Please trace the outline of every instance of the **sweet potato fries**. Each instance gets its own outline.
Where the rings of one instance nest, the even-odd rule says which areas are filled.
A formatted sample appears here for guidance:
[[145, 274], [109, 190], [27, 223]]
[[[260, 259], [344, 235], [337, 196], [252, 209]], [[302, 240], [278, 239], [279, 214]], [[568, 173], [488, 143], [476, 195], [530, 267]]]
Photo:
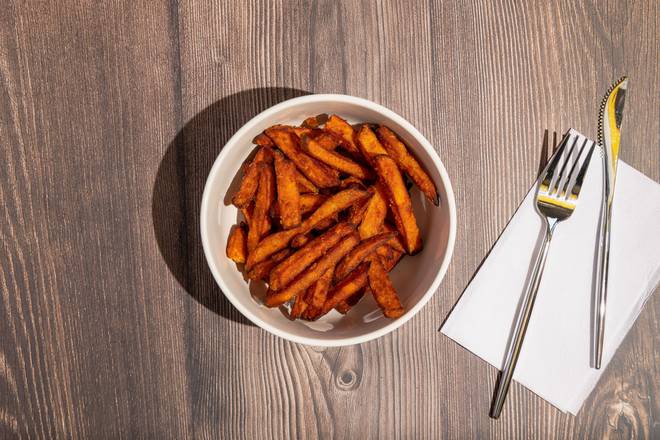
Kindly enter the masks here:
[[232, 229], [227, 241], [226, 255], [246, 271], [246, 277], [253, 282], [265, 281], [269, 286], [263, 303], [269, 307], [280, 307], [292, 319], [315, 320], [334, 309], [345, 314], [365, 296], [371, 295], [386, 317], [394, 319], [404, 314], [405, 309], [388, 275], [405, 254], [414, 254], [422, 250], [422, 239], [404, 177], [404, 173], [432, 203], [438, 204], [437, 190], [431, 178], [397, 135], [387, 127], [364, 124], [354, 127], [337, 115], [320, 115], [307, 118], [301, 126], [277, 125], [267, 128], [253, 140], [258, 152], [243, 168], [243, 179], [231, 202], [243, 213], [244, 221]]

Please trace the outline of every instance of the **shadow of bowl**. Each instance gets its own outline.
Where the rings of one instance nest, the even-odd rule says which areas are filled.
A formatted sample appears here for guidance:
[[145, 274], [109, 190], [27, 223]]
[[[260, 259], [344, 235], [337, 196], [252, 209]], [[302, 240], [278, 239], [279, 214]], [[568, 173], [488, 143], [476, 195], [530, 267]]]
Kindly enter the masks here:
[[217, 285], [206, 263], [200, 237], [200, 205], [206, 179], [216, 158], [230, 137], [251, 118], [262, 111], [278, 103], [292, 98], [310, 94], [306, 91], [288, 88], [255, 88], [230, 95], [212, 104], [197, 114], [181, 129], [170, 143], [157, 171], [152, 198], [152, 218], [155, 235], [161, 253], [169, 269], [183, 288], [198, 302], [211, 311], [232, 321], [247, 325], [254, 325], [237, 311], [225, 297]]

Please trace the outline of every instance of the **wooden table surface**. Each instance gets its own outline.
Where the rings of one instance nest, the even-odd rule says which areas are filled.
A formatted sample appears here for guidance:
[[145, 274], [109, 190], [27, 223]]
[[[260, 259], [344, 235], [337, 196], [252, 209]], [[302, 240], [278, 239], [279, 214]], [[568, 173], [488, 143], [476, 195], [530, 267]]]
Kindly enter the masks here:
[[[595, 137], [600, 99], [610, 82], [626, 72], [631, 78], [621, 158], [656, 181], [660, 180], [660, 3], [651, 1], [607, 2], [338, 2], [268, 2], [115, 0], [111, 2], [8, 0], [0, 10], [0, 237], [0, 437], [5, 438], [562, 438], [658, 438], [658, 298], [650, 300], [578, 416], [565, 415], [516, 383], [500, 421], [486, 417], [497, 371], [439, 333], [440, 326], [535, 177], [545, 129], [561, 133], [571, 126]], [[340, 349], [320, 349], [288, 343], [250, 324], [223, 297], [206, 266], [200, 246], [198, 213], [205, 176], [227, 139], [252, 116], [277, 102], [306, 93], [341, 92], [377, 101], [409, 119], [434, 144], [454, 183], [458, 212], [458, 238], [453, 261], [437, 293], [424, 309], [402, 328], [374, 342]], [[505, 195], [496, 199], [485, 196], [492, 191]]]

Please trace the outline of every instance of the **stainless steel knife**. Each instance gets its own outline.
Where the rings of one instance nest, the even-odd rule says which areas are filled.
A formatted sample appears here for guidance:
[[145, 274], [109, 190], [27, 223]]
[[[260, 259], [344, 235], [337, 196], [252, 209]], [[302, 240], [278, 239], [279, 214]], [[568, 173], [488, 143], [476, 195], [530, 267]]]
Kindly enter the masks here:
[[597, 370], [601, 367], [604, 337], [609, 264], [610, 233], [612, 208], [620, 144], [621, 129], [628, 79], [624, 76], [611, 86], [603, 100], [600, 109], [598, 131], [598, 140], [603, 150], [603, 193], [599, 227], [599, 240], [597, 266], [597, 277], [596, 292], [594, 299], [592, 326], [592, 364]]

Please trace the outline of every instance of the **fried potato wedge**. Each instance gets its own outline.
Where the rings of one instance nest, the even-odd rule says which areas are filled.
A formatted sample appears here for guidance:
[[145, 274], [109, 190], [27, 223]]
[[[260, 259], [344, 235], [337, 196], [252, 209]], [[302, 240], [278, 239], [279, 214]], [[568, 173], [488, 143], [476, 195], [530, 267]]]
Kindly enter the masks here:
[[332, 267], [355, 246], [359, 243], [359, 235], [354, 231], [333, 247], [323, 256], [310, 266], [308, 270], [301, 274], [292, 282], [282, 289], [277, 291], [269, 290], [266, 295], [265, 304], [270, 307], [275, 307], [285, 303], [295, 296], [303, 293], [330, 268]]
[[268, 128], [266, 133], [280, 150], [284, 153], [309, 180], [317, 186], [321, 188], [327, 188], [339, 185], [338, 173], [319, 162], [307, 154], [300, 148], [298, 139], [290, 130], [282, 128]]
[[300, 193], [302, 194], [309, 193], [318, 194], [319, 188], [315, 185], [308, 179], [296, 169], [296, 180], [298, 187]]
[[[328, 196], [319, 194], [308, 193], [306, 194], [300, 194], [299, 205], [300, 211], [303, 216], [312, 212], [318, 208], [324, 201], [328, 199]], [[280, 218], [280, 211], [279, 204], [276, 200], [271, 210], [271, 216], [275, 218]]]
[[309, 136], [316, 137], [324, 132], [323, 129], [304, 126], [296, 126], [280, 124], [277, 124], [270, 127], [263, 132], [266, 132], [271, 129], [276, 130], [283, 130], [288, 131], [294, 135], [298, 139], [304, 136]]
[[306, 136], [313, 135], [314, 131], [314, 129], [307, 127], [287, 127], [299, 138], [303, 138], [301, 137]]
[[357, 226], [361, 224], [362, 221], [368, 206], [368, 200], [361, 203], [357, 203], [351, 206], [349, 210], [349, 215], [347, 221]]
[[247, 273], [248, 279], [255, 280], [267, 280], [269, 276], [272, 269], [280, 262], [292, 253], [289, 249], [284, 249], [276, 253], [271, 256], [266, 260], [256, 264]]
[[303, 150], [313, 157], [327, 165], [337, 170], [364, 180], [372, 179], [374, 176], [370, 170], [358, 163], [342, 155], [320, 145], [315, 139], [306, 136], [302, 138], [301, 146]]
[[356, 157], [361, 157], [360, 152], [355, 143], [355, 131], [352, 126], [339, 116], [335, 115], [331, 115], [326, 122], [324, 128], [327, 131], [335, 135], [340, 141], [342, 148]]
[[391, 282], [382, 264], [379, 259], [375, 258], [370, 261], [368, 272], [368, 282], [374, 298], [386, 317], [394, 319], [403, 315], [405, 311]]
[[258, 134], [253, 140], [253, 143], [260, 146], [265, 147], [270, 147], [270, 148], [274, 147], [274, 145], [272, 141], [268, 136], [263, 133]]
[[247, 256], [247, 236], [244, 225], [235, 225], [232, 229], [229, 236], [226, 248], [226, 256], [236, 263], [245, 263]]
[[297, 295], [294, 303], [289, 314], [289, 319], [294, 320], [300, 318], [303, 314], [308, 308], [308, 304], [305, 299], [305, 295]]
[[387, 155], [387, 152], [381, 144], [376, 135], [368, 124], [363, 124], [357, 134], [357, 144], [362, 154], [370, 164], [372, 162], [374, 157], [378, 155]]
[[324, 132], [313, 138], [319, 146], [326, 150], [334, 150], [340, 144], [340, 140], [335, 136], [326, 132]]
[[350, 176], [346, 178], [341, 180], [339, 188], [343, 189], [352, 188], [359, 188], [363, 189], [366, 188], [365, 184], [359, 179], [353, 176]]
[[324, 124], [325, 124], [328, 119], [328, 115], [326, 114], [318, 114], [320, 115], [308, 117], [304, 120], [301, 125], [304, 127], [309, 128], [317, 128]]
[[396, 162], [389, 155], [378, 155], [373, 157], [373, 163], [385, 190], [388, 200], [389, 205], [392, 211], [397, 228], [405, 245], [407, 252], [412, 255], [420, 251], [422, 247], [422, 243], [420, 231], [412, 208], [412, 204]]
[[318, 232], [323, 231], [331, 227], [336, 224], [338, 220], [338, 216], [336, 214], [335, 216], [329, 217], [317, 223], [313, 229]]
[[286, 248], [293, 237], [299, 233], [297, 228], [280, 231], [269, 235], [259, 242], [257, 246], [253, 251], [248, 253], [248, 257], [246, 263], [246, 267], [248, 270], [277, 252]]
[[388, 233], [379, 234], [361, 242], [360, 244], [351, 250], [351, 252], [344, 257], [337, 266], [335, 270], [335, 277], [338, 281], [343, 278], [361, 263], [378, 248], [385, 243], [391, 238], [397, 234], [390, 232]]
[[[404, 244], [402, 241], [400, 234], [387, 241], [387, 245], [402, 253], [406, 252]], [[381, 232], [387, 232], [396, 231], [397, 229], [389, 223], [385, 222], [382, 227]]]
[[300, 234], [296, 236], [291, 240], [290, 247], [295, 248], [293, 249], [298, 249], [302, 247], [308, 243], [312, 238], [311, 234], [309, 233], [307, 234]]
[[364, 240], [380, 233], [382, 229], [387, 211], [387, 203], [386, 196], [383, 189], [380, 185], [374, 185], [374, 193], [367, 203], [366, 210], [363, 216], [360, 224], [358, 230], [362, 239]]
[[329, 294], [327, 299], [323, 307], [323, 315], [334, 308], [340, 303], [355, 294], [366, 286], [368, 282], [368, 278], [367, 273], [369, 264], [363, 263], [336, 284]]
[[329, 198], [325, 195], [315, 194], [302, 194], [300, 200], [300, 210], [303, 215], [307, 214], [315, 210]]
[[414, 183], [425, 195], [429, 200], [437, 206], [439, 205], [439, 199], [435, 185], [427, 172], [423, 169], [419, 163], [409, 152], [406, 146], [400, 140], [393, 131], [382, 125], [377, 130], [378, 136], [382, 142], [384, 148], [397, 164], [410, 178]]
[[295, 165], [280, 153], [276, 152], [274, 156], [274, 165], [277, 188], [277, 200], [280, 222], [284, 229], [290, 229], [298, 226], [301, 222], [300, 195], [295, 178]]
[[247, 242], [248, 254], [256, 247], [258, 243], [271, 229], [271, 220], [269, 216], [270, 208], [275, 199], [275, 181], [273, 169], [271, 164], [261, 163], [258, 168], [259, 178], [258, 190], [255, 199], [254, 210], [252, 218], [252, 222], [248, 231]]
[[335, 310], [342, 314], [345, 314], [349, 312], [362, 298], [365, 295], [366, 289], [364, 286], [362, 289], [345, 300], [340, 302], [335, 306]]
[[275, 291], [279, 290], [288, 284], [315, 261], [345, 237], [355, 231], [355, 227], [348, 223], [340, 223], [330, 230], [318, 237], [312, 240], [285, 260], [272, 270], [269, 281], [269, 286], [271, 290]]
[[251, 203], [256, 193], [259, 181], [259, 165], [263, 163], [268, 163], [272, 162], [273, 150], [267, 147], [261, 147], [250, 164], [245, 168], [242, 180], [239, 189], [232, 199], [232, 204], [239, 208], [245, 208]]
[[320, 310], [323, 306], [326, 300], [333, 278], [334, 268], [330, 268], [313, 284], [308, 289], [306, 295], [306, 299], [311, 308]]
[[355, 188], [350, 188], [339, 192], [331, 196], [315, 211], [306, 219], [302, 222], [300, 233], [305, 233], [313, 228], [324, 219], [331, 217], [349, 207], [354, 203], [358, 203], [368, 197], [370, 193], [366, 191]]
[[247, 225], [249, 226], [252, 220], [253, 215], [254, 211], [254, 203], [253, 205], [252, 203], [247, 206], [242, 208], [239, 208], [242, 214]]
[[315, 211], [306, 219], [303, 221], [299, 227], [274, 233], [264, 238], [252, 252], [249, 252], [246, 264], [248, 269], [257, 263], [264, 260], [274, 253], [288, 246], [289, 242], [296, 236], [300, 234], [305, 234], [326, 218], [331, 217], [355, 203], [366, 198], [369, 194], [369, 192], [353, 188], [338, 192], [330, 197]]
[[393, 269], [400, 260], [404, 254], [404, 252], [393, 248], [387, 244], [385, 244], [377, 248], [376, 253], [386, 271], [389, 272]]

